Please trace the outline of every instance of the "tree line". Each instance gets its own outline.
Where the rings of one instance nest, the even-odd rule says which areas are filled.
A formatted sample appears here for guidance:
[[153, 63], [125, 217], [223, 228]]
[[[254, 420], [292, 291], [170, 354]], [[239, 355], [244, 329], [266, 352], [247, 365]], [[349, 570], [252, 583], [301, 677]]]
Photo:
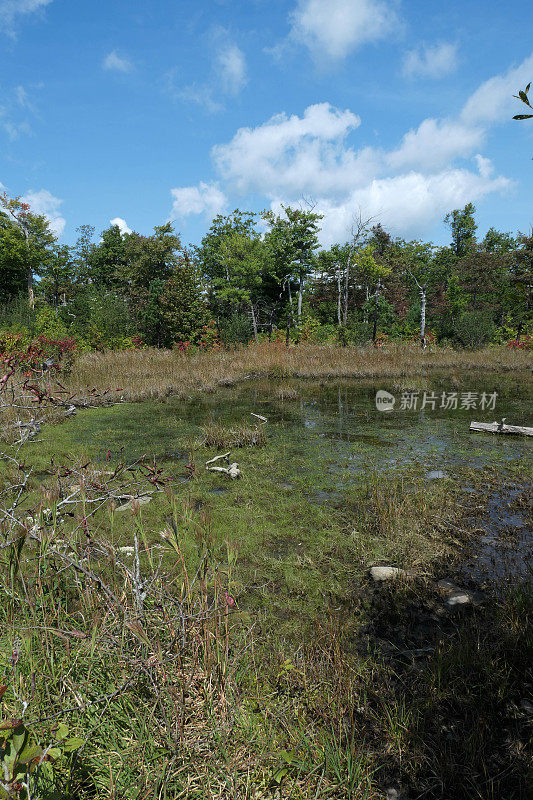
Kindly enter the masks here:
[[390, 235], [377, 221], [357, 214], [345, 240], [325, 249], [318, 244], [322, 216], [312, 207], [282, 207], [279, 213], [268, 211], [258, 214], [239, 210], [216, 216], [198, 246], [185, 246], [169, 222], [154, 228], [153, 234], [124, 233], [114, 224], [97, 236], [94, 226], [81, 225], [75, 245], [60, 244], [45, 220], [17, 198], [0, 195], [0, 329], [15, 333], [73, 337], [82, 347], [102, 349], [147, 345], [159, 347], [203, 345], [218, 341], [227, 346], [259, 339], [334, 341], [344, 344], [382, 341], [386, 338], [418, 339], [424, 348], [429, 340], [475, 347], [494, 341], [520, 341], [532, 328], [533, 234], [510, 234], [491, 227], [482, 239], [478, 237], [474, 206], [470, 203], [445, 215], [451, 242], [445, 246]]

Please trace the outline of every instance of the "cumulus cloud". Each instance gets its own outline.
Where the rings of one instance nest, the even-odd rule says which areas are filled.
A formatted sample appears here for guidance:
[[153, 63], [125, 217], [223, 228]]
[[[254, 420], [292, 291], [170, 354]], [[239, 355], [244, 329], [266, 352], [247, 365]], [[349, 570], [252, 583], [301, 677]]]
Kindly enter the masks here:
[[117, 217], [110, 220], [110, 224], [114, 226], [118, 226], [120, 230], [121, 234], [131, 234], [132, 230], [128, 226], [126, 222], [123, 218]]
[[225, 210], [227, 203], [227, 199], [225, 195], [218, 187], [217, 183], [211, 183], [201, 182], [196, 186], [179, 187], [171, 189], [171, 195], [173, 198], [173, 203], [171, 213], [171, 219], [185, 218], [190, 215], [196, 215], [204, 213], [206, 216], [211, 218], [221, 213]]
[[427, 231], [452, 208], [464, 206], [468, 202], [477, 202], [489, 193], [507, 191], [512, 184], [506, 177], [491, 177], [492, 165], [487, 171], [490, 161], [484, 158], [477, 172], [464, 168], [450, 168], [428, 175], [414, 171], [390, 177], [378, 178], [355, 189], [339, 203], [332, 202], [330, 198], [316, 198], [317, 208], [325, 216], [322, 222], [321, 241], [326, 246], [346, 238], [355, 211], [360, 208], [366, 217], [374, 217], [394, 234], [417, 237]]
[[[406, 132], [395, 148], [355, 147], [349, 140], [361, 124], [360, 118], [350, 110], [337, 109], [328, 103], [311, 104], [301, 116], [279, 113], [258, 126], [239, 128], [230, 141], [216, 145], [211, 150], [212, 161], [227, 193], [240, 196], [255, 193], [265, 196], [272, 209], [279, 211], [282, 204], [298, 204], [304, 196], [312, 196], [317, 210], [323, 213], [321, 240], [324, 245], [345, 239], [355, 212], [360, 208], [364, 215], [378, 218], [391, 232], [414, 237], [423, 235], [451, 209], [479, 200], [492, 193], [504, 193], [512, 188], [513, 182], [496, 172], [491, 161], [479, 152], [492, 124], [510, 116], [506, 100], [533, 70], [533, 54], [520, 65], [483, 83], [467, 101], [457, 118], [424, 119], [418, 127]], [[205, 213], [208, 217], [222, 212], [227, 206], [225, 194], [217, 183], [201, 183], [197, 186], [173, 189], [173, 217]], [[488, 103], [492, 97], [496, 105], [496, 111]]]
[[103, 59], [102, 68], [108, 71], [114, 71], [124, 73], [130, 72], [132, 70], [133, 66], [132, 62], [127, 58], [119, 55], [117, 51], [113, 50]]
[[399, 147], [387, 155], [387, 161], [390, 166], [396, 169], [415, 165], [424, 169], [435, 169], [449, 162], [458, 157], [467, 157], [482, 144], [485, 134], [484, 129], [478, 126], [472, 126], [459, 121], [443, 119], [443, 120], [428, 118], [422, 122], [416, 130], [411, 130], [405, 134]]
[[298, 0], [297, 6], [290, 16], [291, 28], [289, 38], [306, 46], [315, 58], [321, 60], [325, 57], [331, 60], [340, 60], [364, 44], [385, 38], [395, 30], [399, 23], [397, 16], [391, 4], [385, 0]]
[[12, 34], [15, 22], [22, 16], [41, 10], [52, 2], [52, 0], [0, 0], [0, 28], [6, 32]]
[[458, 54], [457, 45], [449, 43], [441, 43], [433, 45], [423, 45], [416, 49], [409, 51], [405, 56], [403, 63], [403, 74], [408, 78], [420, 77], [436, 79], [442, 78], [452, 73], [457, 69], [458, 63]]
[[344, 139], [349, 132], [359, 126], [361, 119], [350, 111], [339, 111], [326, 102], [309, 106], [302, 116], [279, 114], [256, 128], [240, 128], [229, 143], [215, 146], [212, 151], [214, 162], [221, 175], [243, 192], [256, 190], [266, 192], [283, 189], [290, 192], [297, 185], [302, 193], [312, 193], [325, 190], [333, 192], [346, 190], [349, 176], [355, 173], [366, 174], [372, 171], [372, 165], [367, 152], [363, 151], [358, 154], [344, 146]]
[[66, 221], [60, 213], [60, 207], [63, 201], [53, 196], [46, 188], [39, 191], [31, 191], [22, 197], [22, 201], [28, 203], [32, 212], [43, 216], [48, 220], [50, 228], [58, 237], [62, 235], [66, 224]]

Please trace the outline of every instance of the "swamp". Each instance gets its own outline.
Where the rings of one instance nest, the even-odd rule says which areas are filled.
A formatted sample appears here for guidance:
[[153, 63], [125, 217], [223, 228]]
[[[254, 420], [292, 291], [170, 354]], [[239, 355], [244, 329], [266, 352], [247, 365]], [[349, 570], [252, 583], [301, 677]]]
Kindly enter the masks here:
[[[36, 753], [38, 797], [343, 798], [527, 798], [531, 787], [533, 698], [531, 618], [533, 439], [468, 431], [470, 420], [522, 422], [532, 394], [530, 370], [455, 368], [418, 369], [359, 378], [333, 374], [303, 378], [274, 369], [268, 374], [244, 374], [213, 389], [127, 402], [123, 388], [89, 394], [89, 400], [51, 404], [52, 418], [12, 437], [10, 458], [5, 451], [0, 488], [4, 516], [2, 634], [3, 702], [25, 747], [17, 751], [21, 777], [31, 754]], [[213, 459], [216, 465], [238, 464], [239, 478], [206, 468]], [[392, 411], [377, 406], [378, 391], [393, 395]]]

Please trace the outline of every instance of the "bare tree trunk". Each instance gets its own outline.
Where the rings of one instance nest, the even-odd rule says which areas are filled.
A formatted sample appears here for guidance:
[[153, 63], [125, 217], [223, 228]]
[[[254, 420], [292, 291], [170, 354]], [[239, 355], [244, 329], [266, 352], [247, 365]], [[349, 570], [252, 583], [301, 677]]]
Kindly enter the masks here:
[[301, 319], [302, 310], [303, 292], [303, 278], [300, 272], [299, 286], [298, 289], [298, 300], [297, 311], [298, 323]]
[[345, 276], [344, 297], [344, 310], [343, 308], [344, 316], [344, 325], [347, 325], [348, 308], [349, 298], [349, 280], [351, 260], [355, 246], [355, 242], [359, 237], [359, 233], [358, 233], [350, 249], [348, 258], [346, 266]]
[[381, 280], [379, 277], [378, 280], [375, 296], [374, 311], [373, 329], [372, 340], [375, 344], [377, 334], [378, 314], [378, 303], [381, 286]]
[[30, 259], [29, 232], [24, 224], [21, 226], [24, 234], [26, 247], [27, 265], [27, 279], [28, 297], [30, 308], [33, 310], [35, 306], [33, 282], [33, 272], [31, 266]]
[[257, 323], [253, 304], [254, 303], [250, 302], [251, 313], [254, 337], [255, 340], [257, 343], [258, 337]]
[[337, 305], [337, 312], [338, 326], [340, 327], [342, 322], [341, 317], [341, 271], [339, 266], [337, 273], [337, 286], [338, 290]]
[[420, 286], [421, 306], [421, 313], [420, 334], [422, 350], [426, 348], [425, 330], [426, 324], [426, 285]]

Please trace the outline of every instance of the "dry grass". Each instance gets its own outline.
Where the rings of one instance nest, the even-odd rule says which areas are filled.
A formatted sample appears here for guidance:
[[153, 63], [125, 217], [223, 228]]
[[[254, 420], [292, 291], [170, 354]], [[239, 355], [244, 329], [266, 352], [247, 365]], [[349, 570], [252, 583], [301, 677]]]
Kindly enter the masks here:
[[531, 354], [500, 347], [471, 352], [442, 349], [423, 351], [411, 344], [391, 345], [384, 348], [305, 345], [287, 347], [278, 343], [263, 343], [238, 350], [186, 355], [164, 350], [149, 349], [131, 352], [87, 353], [78, 359], [66, 384], [75, 396], [85, 396], [89, 387], [101, 391], [111, 388], [105, 399], [116, 398], [117, 394], [127, 402], [155, 398], [162, 399], [171, 395], [186, 397], [197, 391], [214, 392], [218, 386], [233, 385], [245, 379], [262, 376], [277, 378], [364, 378], [393, 377], [404, 378], [424, 374], [430, 370], [448, 370], [523, 371], [531, 369]]

